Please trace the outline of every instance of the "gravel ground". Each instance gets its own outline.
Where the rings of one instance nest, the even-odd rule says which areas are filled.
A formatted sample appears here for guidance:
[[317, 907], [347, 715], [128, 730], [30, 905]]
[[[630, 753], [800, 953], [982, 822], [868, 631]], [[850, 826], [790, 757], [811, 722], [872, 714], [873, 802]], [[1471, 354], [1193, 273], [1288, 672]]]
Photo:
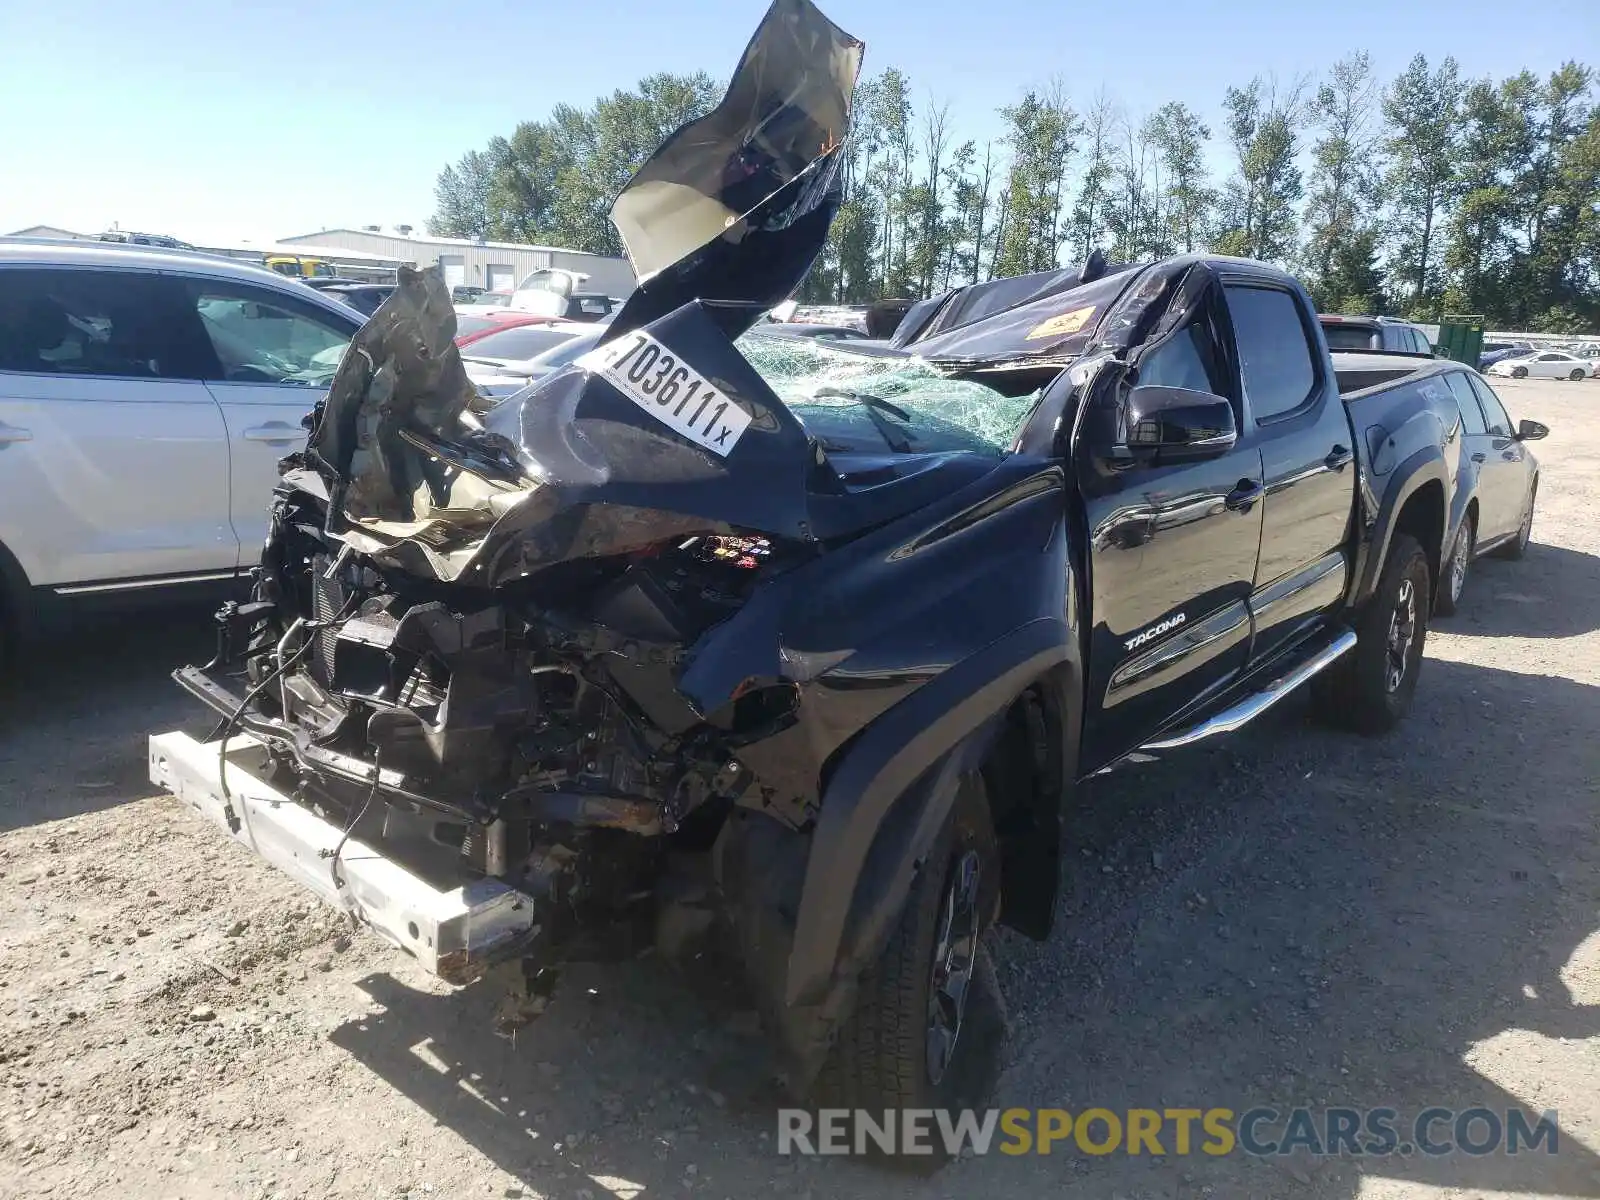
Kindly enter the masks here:
[[650, 962], [570, 972], [547, 1015], [509, 1041], [493, 1032], [500, 980], [452, 994], [365, 931], [352, 930], [145, 781], [144, 736], [177, 726], [201, 735], [209, 723], [165, 678], [174, 663], [208, 657], [203, 613], [50, 652], [50, 672], [15, 689], [0, 721], [0, 1195], [93, 1197], [546, 1196], [574, 1200], [668, 1196], [1301, 1197], [1600, 1196], [1600, 517], [1600, 384], [1496, 383], [1514, 414], [1550, 423], [1534, 547], [1526, 561], [1477, 563], [1459, 616], [1434, 626], [1414, 716], [1399, 734], [1369, 742], [1311, 726], [1298, 699], [1231, 740], [1097, 778], [1081, 798], [1056, 935], [1047, 946], [1004, 935], [994, 953], [1012, 1027], [998, 1105], [1085, 1108], [1346, 1105], [1556, 1108], [1559, 1154], [1345, 1159], [1051, 1155], [963, 1160], [925, 1181], [846, 1161], [782, 1159], [774, 1153], [776, 1093], [752, 1018], [724, 988]]

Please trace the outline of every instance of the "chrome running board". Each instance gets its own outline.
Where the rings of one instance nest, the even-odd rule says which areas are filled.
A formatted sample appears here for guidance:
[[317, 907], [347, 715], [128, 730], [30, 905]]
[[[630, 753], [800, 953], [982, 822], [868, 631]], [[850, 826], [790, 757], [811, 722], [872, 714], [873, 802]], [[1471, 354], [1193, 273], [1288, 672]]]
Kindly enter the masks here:
[[1187, 746], [1214, 736], [1232, 732], [1249, 723], [1328, 667], [1356, 646], [1357, 638], [1354, 632], [1346, 630], [1320, 651], [1233, 705], [1191, 727], [1140, 746], [1141, 751], [1171, 750]]

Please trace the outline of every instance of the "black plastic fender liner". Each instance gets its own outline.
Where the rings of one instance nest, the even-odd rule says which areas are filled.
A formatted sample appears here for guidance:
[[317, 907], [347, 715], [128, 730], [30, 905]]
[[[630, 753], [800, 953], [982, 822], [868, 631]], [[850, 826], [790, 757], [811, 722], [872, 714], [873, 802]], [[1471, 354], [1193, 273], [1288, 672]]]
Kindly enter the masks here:
[[1372, 596], [1395, 531], [1396, 521], [1406, 502], [1424, 486], [1431, 482], [1437, 482], [1441, 489], [1441, 521], [1434, 544], [1442, 555], [1446, 528], [1450, 518], [1452, 499], [1447, 466], [1437, 445], [1426, 445], [1411, 454], [1392, 471], [1373, 520], [1360, 544], [1347, 603], [1352, 607], [1359, 606]]
[[[1021, 626], [926, 683], [867, 728], [834, 770], [823, 799], [806, 869], [786, 975], [785, 1004], [818, 1003], [835, 979], [848, 924], [886, 931], [917, 860], [919, 844], [925, 850], [954, 800], [960, 769], [974, 767], [959, 750], [974, 751], [979, 744], [961, 745], [1002, 711], [1032, 683], [1063, 664], [1078, 665], [1078, 637], [1065, 620], [1047, 616]], [[873, 883], [871, 894], [880, 896], [873, 912], [862, 912], [855, 902], [870, 857], [883, 861], [874, 847], [892, 809], [920, 780], [926, 783], [925, 799], [913, 822], [898, 821], [893, 835], [904, 848], [895, 856], [896, 887]], [[871, 954], [873, 940], [851, 937], [853, 957]]]

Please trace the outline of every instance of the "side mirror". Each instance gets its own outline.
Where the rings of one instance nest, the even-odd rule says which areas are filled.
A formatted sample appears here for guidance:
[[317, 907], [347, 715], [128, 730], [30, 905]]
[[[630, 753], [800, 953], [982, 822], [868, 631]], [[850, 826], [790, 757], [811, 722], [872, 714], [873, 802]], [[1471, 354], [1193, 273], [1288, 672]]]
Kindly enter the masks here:
[[1134, 462], [1149, 465], [1167, 465], [1215, 458], [1232, 450], [1238, 435], [1231, 402], [1215, 394], [1176, 387], [1149, 385], [1132, 388], [1127, 399], [1126, 447]]
[[1549, 428], [1545, 425], [1535, 421], [1524, 419], [1519, 422], [1516, 438], [1519, 441], [1533, 441], [1542, 439], [1548, 436]]

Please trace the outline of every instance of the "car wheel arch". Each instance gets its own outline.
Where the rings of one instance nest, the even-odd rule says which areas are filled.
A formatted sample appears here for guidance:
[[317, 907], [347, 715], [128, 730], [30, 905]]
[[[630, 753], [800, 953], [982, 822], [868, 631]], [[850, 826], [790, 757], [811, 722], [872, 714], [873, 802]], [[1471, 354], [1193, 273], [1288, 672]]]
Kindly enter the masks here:
[[1393, 534], [1405, 533], [1415, 538], [1422, 547], [1428, 560], [1433, 588], [1437, 590], [1442, 564], [1443, 544], [1444, 487], [1441, 481], [1429, 479], [1423, 482], [1408, 494], [1395, 517]]
[[1082, 690], [1077, 673], [1066, 663], [1058, 664], [1028, 686], [1006, 709], [981, 766], [992, 823], [1001, 857], [1001, 909], [998, 921], [1035, 940], [1045, 940], [1051, 931], [1060, 876], [1063, 803], [1073, 794], [1078, 772], [1078, 740], [1081, 733]]
[[[782, 828], [761, 813], [744, 813], [724, 855], [734, 860], [718, 872], [733, 888], [724, 892], [747, 955], [761, 960], [746, 963], [746, 976], [786, 1052], [793, 1081], [804, 1087], [823, 1063], [837, 1031], [855, 1008], [861, 982], [894, 933], [903, 904], [968, 780], [976, 777], [989, 792], [985, 763], [1018, 705], [1036, 704], [1063, 717], [1063, 737], [1053, 745], [1069, 788], [1081, 714], [1081, 677], [1071, 630], [1058, 618], [1032, 621], [944, 672], [866, 728], [828, 778], [818, 820], [807, 836]], [[1031, 926], [1025, 934], [1048, 932], [1048, 918], [1036, 920], [1042, 898], [1053, 912], [1059, 842], [1045, 854], [1038, 846], [1021, 894], [1006, 898], [1007, 852], [999, 845], [1001, 922]], [[1044, 832], [1056, 834], [1058, 822], [1047, 820]], [[1047, 862], [1049, 883], [1036, 865]], [[1059, 816], [1060, 796], [1050, 813]]]
[[1350, 597], [1351, 606], [1363, 604], [1372, 595], [1393, 540], [1398, 533], [1410, 533], [1423, 548], [1429, 562], [1432, 585], [1437, 588], [1445, 545], [1449, 508], [1446, 502], [1448, 475], [1438, 446], [1425, 446], [1408, 457], [1393, 472], [1362, 547]]
[[[985, 755], [1011, 706], [1041, 679], [1051, 679], [1069, 695], [1081, 675], [1076, 658], [1076, 633], [1057, 617], [1032, 620], [941, 673], [863, 731], [830, 774], [811, 841], [787, 971], [784, 1002], [791, 1005], [819, 1000], [837, 978], [847, 976], [890, 927], [884, 913], [898, 892], [875, 881], [914, 869], [953, 802], [963, 773], [982, 769]], [[864, 886], [870, 860], [873, 877]]]

